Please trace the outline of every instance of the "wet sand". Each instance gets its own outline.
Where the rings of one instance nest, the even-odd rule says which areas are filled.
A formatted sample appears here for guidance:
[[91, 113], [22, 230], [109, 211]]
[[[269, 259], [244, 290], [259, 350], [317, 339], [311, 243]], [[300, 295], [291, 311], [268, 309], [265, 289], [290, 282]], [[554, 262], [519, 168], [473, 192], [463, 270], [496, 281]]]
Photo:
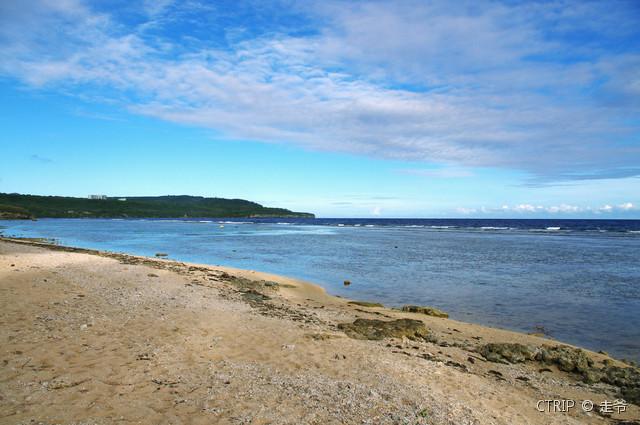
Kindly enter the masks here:
[[[622, 414], [614, 413], [611, 418], [597, 412], [600, 402], [619, 398], [619, 388], [605, 383], [587, 384], [577, 375], [536, 361], [508, 364], [489, 362], [478, 352], [487, 343], [519, 343], [533, 347], [560, 344], [549, 339], [440, 318], [377, 307], [371, 308], [350, 304], [348, 300], [327, 295], [323, 289], [309, 283], [265, 273], [47, 245], [36, 241], [12, 241], [0, 241], [0, 424], [58, 423], [329, 424], [607, 424], [640, 419], [638, 406], [630, 404]], [[389, 338], [372, 340], [350, 338], [339, 326], [359, 318], [389, 321], [404, 318], [423, 321], [432, 339]], [[577, 399], [576, 407], [567, 412], [538, 412], [538, 400]], [[605, 361], [627, 367], [603, 354], [584, 351], [597, 365]], [[592, 400], [597, 407], [590, 413], [582, 412], [580, 401]]]

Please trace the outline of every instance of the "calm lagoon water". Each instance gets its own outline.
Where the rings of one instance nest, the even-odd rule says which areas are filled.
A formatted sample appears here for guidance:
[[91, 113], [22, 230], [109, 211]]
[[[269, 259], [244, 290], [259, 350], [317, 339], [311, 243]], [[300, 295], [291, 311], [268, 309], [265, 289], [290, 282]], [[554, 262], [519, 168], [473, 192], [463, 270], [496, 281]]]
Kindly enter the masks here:
[[[38, 221], [4, 221], [0, 225], [3, 235], [53, 238], [66, 245], [151, 256], [158, 252], [167, 252], [172, 260], [225, 265], [286, 275], [318, 283], [334, 294], [362, 300], [379, 301], [392, 307], [410, 303], [434, 306], [449, 312], [452, 318], [531, 333], [540, 325], [554, 338], [597, 350], [603, 349], [618, 357], [640, 360], [640, 221], [586, 220], [438, 220], [334, 219], [196, 219], [174, 220], [43, 219]], [[352, 286], [343, 287], [344, 279], [351, 280]]]

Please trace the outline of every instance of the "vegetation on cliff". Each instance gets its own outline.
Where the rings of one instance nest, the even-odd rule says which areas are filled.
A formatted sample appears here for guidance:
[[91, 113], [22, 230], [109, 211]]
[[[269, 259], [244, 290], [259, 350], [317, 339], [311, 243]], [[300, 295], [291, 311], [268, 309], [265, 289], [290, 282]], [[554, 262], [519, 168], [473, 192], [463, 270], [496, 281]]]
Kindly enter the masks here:
[[27, 219], [35, 217], [42, 218], [46, 217], [59, 218], [138, 218], [142, 217], [155, 218], [199, 217], [303, 217], [314, 218], [313, 214], [296, 212], [281, 208], [275, 208], [265, 207], [255, 202], [239, 199], [209, 198], [194, 196], [123, 197], [108, 197], [104, 199], [95, 199], [55, 196], [44, 196], [0, 193], [0, 218], [11, 219]]

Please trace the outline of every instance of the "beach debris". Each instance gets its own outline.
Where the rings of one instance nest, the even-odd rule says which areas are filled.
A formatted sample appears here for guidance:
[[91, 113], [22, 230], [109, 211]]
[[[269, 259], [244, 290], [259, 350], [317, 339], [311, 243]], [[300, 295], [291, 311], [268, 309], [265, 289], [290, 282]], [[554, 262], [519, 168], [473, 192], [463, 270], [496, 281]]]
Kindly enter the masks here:
[[153, 355], [148, 353], [141, 353], [136, 356], [136, 360], [143, 361], [147, 361], [152, 360]]
[[155, 278], [159, 277], [158, 275], [153, 273], [150, 273], [146, 275], [149, 277]]
[[364, 319], [360, 318], [351, 323], [344, 323], [338, 324], [338, 328], [346, 333], [350, 337], [356, 339], [379, 340], [386, 338], [400, 338], [405, 337], [411, 340], [421, 339], [425, 340], [429, 340], [429, 330], [422, 321], [411, 319], [399, 319], [390, 321], [386, 321], [374, 319]]
[[446, 318], [450, 316], [445, 312], [436, 308], [424, 306], [408, 305], [402, 306], [402, 311], [423, 314], [435, 317]]
[[384, 305], [380, 303], [375, 302], [361, 301], [349, 301], [348, 304], [352, 305], [356, 305], [366, 307], [384, 307]]
[[308, 333], [303, 336], [306, 338], [311, 339], [316, 341], [320, 341], [342, 337], [341, 334], [318, 333], [317, 333]]
[[343, 284], [345, 285], [343, 286], [347, 286], [351, 285], [351, 281], [349, 280], [344, 280]]
[[169, 255], [166, 253], [156, 253], [155, 256], [158, 257], [166, 257]]
[[284, 344], [286, 345], [282, 345], [281, 349], [283, 350], [292, 351], [295, 349], [295, 344]]

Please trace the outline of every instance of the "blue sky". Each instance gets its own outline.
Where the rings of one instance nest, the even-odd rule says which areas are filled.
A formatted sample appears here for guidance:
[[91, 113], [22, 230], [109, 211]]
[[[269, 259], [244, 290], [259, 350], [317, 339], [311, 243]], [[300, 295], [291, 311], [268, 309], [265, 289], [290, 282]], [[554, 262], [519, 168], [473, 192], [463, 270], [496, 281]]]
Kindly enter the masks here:
[[365, 217], [537, 217], [640, 218], [640, 4], [634, 1], [454, 2], [443, 1], [353, 2], [123, 1], [26, 1], [0, 3], [0, 192], [84, 196], [93, 192], [121, 196], [179, 194], [246, 198], [268, 205], [313, 212], [320, 216]]

